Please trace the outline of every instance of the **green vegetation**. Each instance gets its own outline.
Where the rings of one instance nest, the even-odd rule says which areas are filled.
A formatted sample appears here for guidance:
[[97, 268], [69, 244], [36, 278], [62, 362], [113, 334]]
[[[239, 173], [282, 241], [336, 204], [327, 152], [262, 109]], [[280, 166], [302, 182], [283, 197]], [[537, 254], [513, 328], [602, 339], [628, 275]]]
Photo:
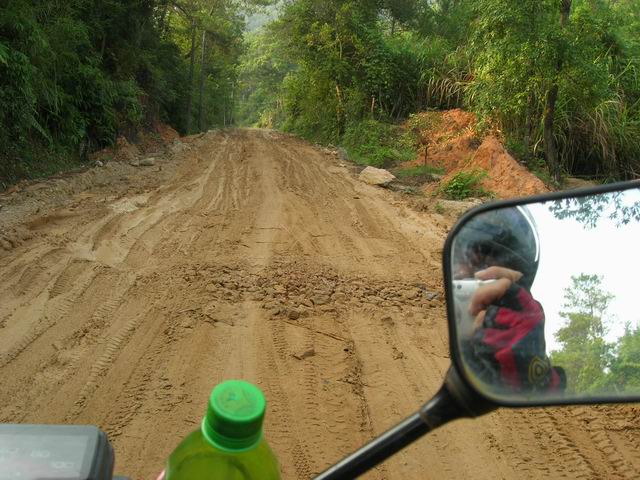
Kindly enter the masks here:
[[154, 0], [135, 1], [115, 0], [72, 0], [60, 2], [43, 2], [32, 0], [13, 0], [0, 8], [0, 189], [21, 178], [43, 175], [86, 161], [88, 153], [113, 144], [120, 134], [135, 140], [136, 133], [161, 121], [168, 123], [183, 133], [228, 123], [232, 108], [231, 100], [243, 26], [239, 3], [229, 0], [219, 2]]
[[379, 123], [395, 125], [408, 119], [409, 130], [421, 128], [410, 122], [428, 121], [429, 117], [410, 115], [424, 110], [463, 107], [477, 113], [481, 126], [502, 131], [511, 152], [534, 169], [548, 184], [557, 184], [563, 174], [619, 179], [634, 177], [640, 168], [640, 8], [635, 0], [525, 0], [516, 3], [505, 0], [407, 0], [403, 2], [339, 0], [295, 0], [285, 3], [278, 18], [247, 43], [247, 58], [261, 60], [242, 72], [248, 89], [237, 120], [244, 124], [265, 124], [296, 133], [318, 142], [347, 145], [358, 161], [387, 166], [403, 156], [391, 151], [395, 147], [381, 139]]
[[464, 171], [457, 173], [450, 179], [443, 184], [440, 188], [441, 193], [446, 197], [453, 200], [463, 200], [472, 197], [483, 197], [492, 196], [491, 192], [486, 191], [481, 185], [482, 179], [487, 177], [486, 171], [478, 170], [474, 170], [468, 172]]
[[565, 290], [566, 310], [560, 314], [566, 320], [565, 325], [556, 332], [555, 336], [562, 346], [560, 350], [551, 353], [552, 364], [563, 367], [567, 374], [567, 393], [601, 393], [630, 391], [637, 392], [640, 388], [640, 327], [633, 328], [627, 324], [623, 335], [614, 343], [606, 341], [605, 337], [608, 332], [606, 312], [614, 296], [602, 289], [602, 276], [582, 274], [572, 277], [572, 285]]
[[[226, 125], [256, 125], [290, 131], [316, 142], [344, 146], [357, 162], [387, 167], [412, 157], [422, 141], [416, 134], [436, 121], [437, 115], [415, 113], [461, 107], [477, 113], [481, 128], [501, 131], [510, 150], [549, 182], [557, 184], [564, 173], [607, 180], [633, 178], [640, 169], [640, 10], [637, 0], [455, 0], [289, 0], [281, 3], [269, 0], [68, 0], [60, 3], [14, 0], [0, 7], [0, 182], [4, 185], [18, 178], [49, 170], [49, 151], [65, 153], [81, 161], [122, 134], [134, 140], [136, 132], [163, 120], [185, 134]], [[273, 3], [273, 20], [256, 31], [244, 32], [246, 13]], [[403, 134], [397, 129], [402, 123], [408, 128]]]
[[606, 380], [607, 387], [616, 391], [623, 391], [636, 392], [640, 391], [640, 325], [633, 329], [627, 323], [624, 335], [620, 337], [614, 350], [614, 355], [610, 362]]
[[553, 201], [548, 204], [549, 210], [558, 219], [570, 218], [580, 223], [586, 228], [596, 228], [600, 221], [613, 221], [617, 227], [633, 222], [640, 222], [640, 202], [630, 199], [626, 192], [614, 192], [605, 194], [587, 196]]
[[400, 178], [428, 176], [433, 174], [440, 175], [444, 174], [444, 169], [439, 167], [435, 167], [430, 165], [420, 165], [412, 167], [409, 168], [399, 169], [394, 172], [396, 177]]
[[407, 142], [400, 128], [396, 126], [374, 120], [363, 120], [348, 126], [342, 139], [343, 144], [349, 155], [356, 163], [386, 168], [398, 162], [408, 161], [414, 159], [416, 155], [416, 151], [411, 142]]

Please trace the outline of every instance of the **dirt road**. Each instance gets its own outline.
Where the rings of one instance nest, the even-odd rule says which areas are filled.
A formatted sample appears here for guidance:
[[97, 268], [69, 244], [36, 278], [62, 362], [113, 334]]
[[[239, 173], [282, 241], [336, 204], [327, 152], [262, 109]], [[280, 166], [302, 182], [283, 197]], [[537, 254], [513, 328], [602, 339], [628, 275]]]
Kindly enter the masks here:
[[[95, 423], [107, 431], [117, 451], [117, 471], [137, 479], [153, 478], [176, 443], [199, 424], [211, 387], [225, 378], [243, 378], [260, 385], [268, 399], [266, 435], [280, 460], [284, 479], [307, 479], [414, 410], [437, 390], [449, 362], [439, 259], [448, 224], [440, 216], [414, 212], [392, 193], [361, 184], [333, 158], [299, 140], [270, 131], [242, 130], [207, 134], [191, 141], [191, 149], [159, 162], [163, 170], [139, 180], [120, 178], [76, 195], [63, 207], [15, 221], [20, 235], [0, 255], [0, 376], [0, 422]], [[637, 478], [640, 474], [640, 408], [633, 406], [497, 412], [478, 420], [453, 422], [394, 457], [367, 477], [377, 479]], [[6, 222], [11, 208], [2, 210]]]

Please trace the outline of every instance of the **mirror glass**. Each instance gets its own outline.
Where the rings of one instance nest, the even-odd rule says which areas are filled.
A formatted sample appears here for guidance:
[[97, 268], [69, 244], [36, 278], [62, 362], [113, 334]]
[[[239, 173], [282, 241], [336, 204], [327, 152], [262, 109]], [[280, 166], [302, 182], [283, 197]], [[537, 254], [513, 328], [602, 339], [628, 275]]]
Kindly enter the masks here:
[[573, 197], [480, 212], [466, 221], [453, 238], [449, 276], [455, 314], [455, 337], [466, 375], [476, 388], [495, 400], [513, 402], [577, 401], [591, 398], [606, 399], [640, 398], [640, 230], [640, 189], [634, 189], [580, 197]]

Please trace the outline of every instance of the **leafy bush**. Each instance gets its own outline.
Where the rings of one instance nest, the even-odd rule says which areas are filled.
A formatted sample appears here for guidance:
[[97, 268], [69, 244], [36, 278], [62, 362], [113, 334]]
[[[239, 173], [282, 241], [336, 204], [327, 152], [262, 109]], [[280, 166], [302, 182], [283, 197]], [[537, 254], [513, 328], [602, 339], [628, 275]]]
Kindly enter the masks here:
[[475, 170], [467, 172], [463, 171], [456, 174], [441, 186], [440, 190], [447, 198], [455, 200], [462, 200], [471, 197], [480, 197], [491, 196], [491, 193], [485, 190], [480, 184], [481, 180], [487, 177], [487, 172], [482, 170]]
[[316, 76], [308, 68], [304, 68], [299, 71], [290, 73], [284, 78], [283, 86], [285, 93], [284, 106], [287, 116], [282, 128], [286, 131], [290, 131], [310, 140], [329, 143], [337, 143], [341, 135], [341, 126], [336, 119], [336, 112], [338, 108], [338, 104], [335, 94], [335, 87], [330, 78]]
[[356, 163], [378, 167], [387, 167], [395, 163], [414, 159], [416, 154], [415, 148], [400, 141], [403, 133], [400, 127], [374, 120], [364, 120], [348, 126], [343, 138], [343, 144], [349, 155]]

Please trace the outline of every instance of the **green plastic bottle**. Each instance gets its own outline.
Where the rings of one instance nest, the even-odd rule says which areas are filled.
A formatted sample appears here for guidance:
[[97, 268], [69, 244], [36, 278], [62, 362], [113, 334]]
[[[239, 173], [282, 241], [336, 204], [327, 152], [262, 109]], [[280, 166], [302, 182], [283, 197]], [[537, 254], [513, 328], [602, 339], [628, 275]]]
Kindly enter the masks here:
[[169, 457], [165, 475], [166, 480], [279, 480], [280, 476], [277, 460], [262, 434], [262, 427], [266, 405], [264, 395], [255, 385], [239, 380], [230, 380], [217, 385], [210, 395], [207, 413], [201, 424], [201, 428], [191, 433], [183, 440]]

